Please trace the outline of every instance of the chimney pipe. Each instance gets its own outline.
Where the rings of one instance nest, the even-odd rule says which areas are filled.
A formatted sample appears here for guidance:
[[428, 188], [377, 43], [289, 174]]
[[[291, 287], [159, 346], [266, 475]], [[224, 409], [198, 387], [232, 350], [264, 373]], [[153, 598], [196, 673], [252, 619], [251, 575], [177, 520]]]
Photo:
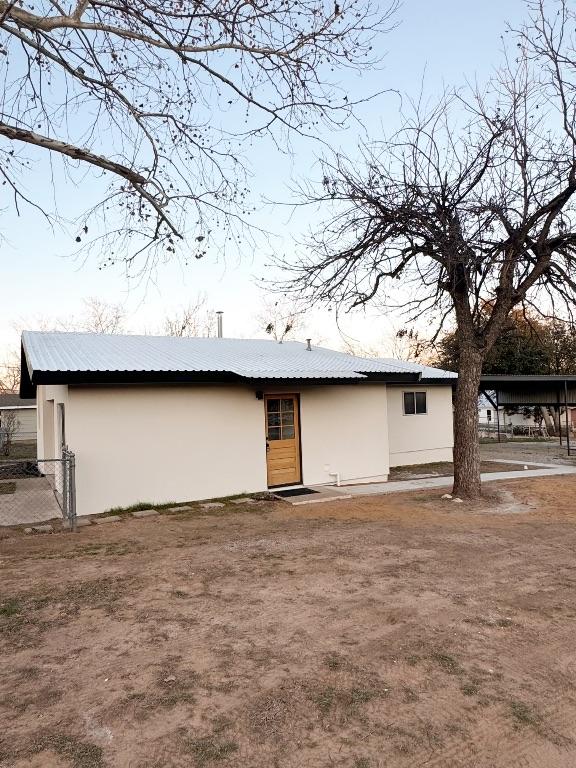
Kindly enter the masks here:
[[307, 339], [306, 340], [307, 344], [306, 349], [308, 351], [312, 351], [311, 344], [311, 339], [309, 338]]
[[223, 335], [223, 311], [218, 311], [216, 312], [217, 318], [217, 337], [222, 339]]

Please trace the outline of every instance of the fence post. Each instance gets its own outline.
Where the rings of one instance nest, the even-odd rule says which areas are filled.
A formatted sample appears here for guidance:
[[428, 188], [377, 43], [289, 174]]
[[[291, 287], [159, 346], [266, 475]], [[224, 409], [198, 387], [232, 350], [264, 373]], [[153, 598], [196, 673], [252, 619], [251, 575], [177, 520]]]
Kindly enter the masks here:
[[73, 452], [69, 452], [69, 510], [69, 523], [71, 531], [76, 532], [77, 526], [76, 503], [75, 469], [75, 455]]
[[69, 485], [68, 481], [69, 465], [69, 452], [66, 446], [62, 452], [62, 465], [61, 469], [62, 473], [62, 482], [63, 486], [62, 488], [63, 510], [64, 517], [70, 527], [71, 524], [69, 512]]

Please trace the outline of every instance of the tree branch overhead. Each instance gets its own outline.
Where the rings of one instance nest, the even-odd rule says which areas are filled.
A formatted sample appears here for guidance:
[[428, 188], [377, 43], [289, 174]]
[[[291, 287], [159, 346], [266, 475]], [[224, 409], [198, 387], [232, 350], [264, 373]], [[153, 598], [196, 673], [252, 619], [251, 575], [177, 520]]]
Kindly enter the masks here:
[[[318, 120], [339, 127], [352, 109], [345, 93], [340, 93], [330, 73], [337, 68], [362, 69], [373, 64], [372, 39], [389, 28], [396, 0], [386, 9], [362, 0], [345, 0], [337, 11], [319, 0], [287, 4], [279, 0], [260, 5], [239, 0], [231, 3], [141, 0], [110, 3], [104, 0], [77, 1], [65, 6], [53, 0], [43, 0], [25, 8], [23, 4], [0, 0], [0, 61], [6, 86], [0, 117], [0, 168], [22, 201], [28, 202], [21, 177], [44, 151], [58, 154], [63, 162], [83, 163], [110, 174], [110, 187], [90, 214], [115, 244], [116, 258], [134, 258], [135, 253], [152, 249], [157, 257], [174, 252], [178, 238], [186, 237], [194, 244], [193, 255], [199, 257], [229, 237], [239, 241], [251, 214], [248, 147], [251, 141], [267, 133], [282, 142], [291, 132], [314, 136]], [[25, 145], [33, 155], [22, 154]]]

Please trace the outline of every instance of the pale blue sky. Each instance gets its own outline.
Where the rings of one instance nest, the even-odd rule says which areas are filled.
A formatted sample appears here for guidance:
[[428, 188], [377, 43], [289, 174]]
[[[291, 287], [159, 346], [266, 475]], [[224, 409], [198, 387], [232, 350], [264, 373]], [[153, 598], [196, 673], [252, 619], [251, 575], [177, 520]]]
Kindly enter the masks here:
[[[100, 270], [95, 260], [81, 265], [70, 258], [74, 244], [68, 236], [50, 230], [38, 214], [23, 207], [20, 218], [6, 211], [6, 187], [1, 207], [5, 242], [1, 243], [0, 361], [4, 346], [14, 343], [14, 324], [34, 327], [37, 318], [79, 314], [83, 297], [93, 296], [126, 306], [129, 327], [135, 330], [158, 328], [164, 313], [186, 303], [199, 292], [206, 293], [213, 308], [224, 310], [226, 335], [254, 335], [256, 328], [254, 315], [261, 298], [254, 277], [261, 275], [269, 253], [265, 249], [239, 261], [231, 255], [225, 264], [213, 254], [184, 268], [175, 263], [160, 267], [149, 282], [130, 287], [120, 268]], [[523, 0], [405, 0], [398, 14], [399, 26], [380, 41], [387, 53], [384, 69], [359, 76], [343, 75], [341, 85], [354, 97], [389, 88], [417, 96], [424, 76], [425, 92], [432, 96], [446, 85], [459, 85], [467, 79], [484, 79], [499, 62], [503, 44], [502, 39], [507, 21], [517, 25], [527, 13]], [[254, 145], [250, 158], [254, 174], [252, 184], [257, 205], [263, 197], [288, 200], [293, 181], [315, 172], [314, 157], [320, 151], [314, 142], [295, 142], [295, 157], [281, 156], [269, 141]], [[398, 97], [387, 95], [362, 106], [358, 114], [368, 136], [376, 139], [383, 129], [393, 128], [398, 116]], [[260, 210], [257, 221], [279, 235], [270, 245], [280, 253], [290, 250], [292, 237], [306, 224], [302, 217], [290, 220], [287, 209]], [[344, 327], [352, 336], [372, 345], [380, 343], [400, 321], [396, 318], [385, 318], [378, 321], [361, 316], [345, 320]], [[78, 188], [62, 186], [58, 191], [59, 209], [63, 214], [80, 212], [79, 203], [89, 199], [88, 182]], [[341, 344], [331, 316], [321, 311], [309, 322], [310, 331], [335, 347]], [[323, 136], [333, 145], [353, 155], [361, 130], [352, 124], [347, 131]], [[44, 167], [26, 178], [28, 190], [49, 189], [50, 179]]]

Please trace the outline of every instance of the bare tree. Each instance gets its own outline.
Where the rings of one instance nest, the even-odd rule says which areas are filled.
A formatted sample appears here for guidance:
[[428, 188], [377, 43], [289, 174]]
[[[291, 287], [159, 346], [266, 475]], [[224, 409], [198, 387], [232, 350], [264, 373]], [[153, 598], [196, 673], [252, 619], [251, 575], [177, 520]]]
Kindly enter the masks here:
[[79, 324], [81, 330], [89, 332], [111, 334], [123, 332], [125, 312], [121, 305], [107, 302], [95, 297], [89, 297], [83, 301], [85, 306], [85, 310]]
[[382, 351], [380, 346], [371, 344], [366, 344], [349, 336], [345, 336], [342, 340], [342, 351], [346, 353], [357, 357], [374, 358], [382, 357]]
[[322, 188], [308, 187], [308, 200], [332, 206], [334, 214], [303, 257], [284, 266], [292, 270], [288, 287], [319, 299], [356, 307], [375, 301], [392, 303], [394, 295], [412, 322], [423, 316], [439, 330], [447, 319], [454, 320], [460, 354], [455, 404], [454, 493], [473, 499], [481, 494], [479, 450], [477, 436], [477, 399], [483, 362], [515, 306], [528, 307], [545, 314], [561, 303], [569, 314], [576, 298], [576, 58], [574, 35], [576, 13], [568, 2], [558, 2], [559, 13], [548, 20], [542, 3], [532, 4], [533, 21], [518, 33], [516, 56], [481, 90], [458, 91], [424, 113], [417, 105], [398, 133], [379, 143], [363, 147], [363, 162], [337, 157], [325, 164]]
[[[74, 315], [38, 318], [29, 324], [42, 331], [60, 331], [81, 332], [115, 334], [124, 332], [125, 310], [121, 305], [106, 301], [97, 297], [88, 297], [82, 300], [83, 309], [79, 314]], [[22, 329], [17, 327], [18, 335], [20, 335]]]
[[0, 394], [9, 393], [15, 393], [19, 390], [20, 376], [20, 359], [17, 353], [14, 351], [8, 353], [0, 365]]
[[420, 334], [416, 329], [408, 327], [402, 327], [395, 332], [392, 341], [392, 358], [407, 361], [419, 361], [425, 353], [428, 345], [420, 338]]
[[269, 133], [284, 149], [286, 134], [315, 135], [318, 121], [340, 126], [354, 105], [334, 81], [334, 69], [350, 68], [357, 71], [374, 64], [373, 39], [389, 28], [397, 0], [386, 9], [365, 0], [339, 0], [332, 4], [317, 0], [253, 2], [186, 2], [182, 0], [77, 0], [64, 3], [42, 0], [33, 4], [0, 0], [0, 47], [3, 87], [0, 121], [0, 173], [18, 211], [23, 203], [32, 203], [48, 214], [44, 197], [31, 197], [25, 180], [31, 166], [44, 156], [62, 161], [64, 171], [86, 190], [85, 171], [92, 168], [91, 180], [101, 179], [108, 191], [79, 225], [76, 240], [84, 241], [95, 217], [108, 240], [97, 245], [105, 263], [133, 257], [148, 248], [147, 257], [171, 257], [184, 235], [195, 248], [186, 247], [186, 256], [202, 257], [218, 232], [226, 231], [225, 240], [236, 235], [249, 213], [247, 170], [243, 151], [257, 138]]
[[259, 330], [263, 331], [279, 342], [295, 338], [302, 333], [304, 326], [304, 310], [294, 299], [278, 298], [267, 298], [263, 303], [255, 318], [258, 325]]
[[20, 427], [20, 421], [17, 417], [16, 413], [12, 412], [7, 412], [2, 415], [0, 426], [0, 434], [2, 450], [5, 456], [9, 456], [13, 440]]
[[195, 299], [190, 301], [188, 305], [179, 309], [174, 310], [172, 314], [167, 315], [164, 321], [163, 332], [165, 335], [183, 337], [209, 337], [215, 335], [215, 312], [208, 307], [207, 299], [206, 295], [198, 295]]

